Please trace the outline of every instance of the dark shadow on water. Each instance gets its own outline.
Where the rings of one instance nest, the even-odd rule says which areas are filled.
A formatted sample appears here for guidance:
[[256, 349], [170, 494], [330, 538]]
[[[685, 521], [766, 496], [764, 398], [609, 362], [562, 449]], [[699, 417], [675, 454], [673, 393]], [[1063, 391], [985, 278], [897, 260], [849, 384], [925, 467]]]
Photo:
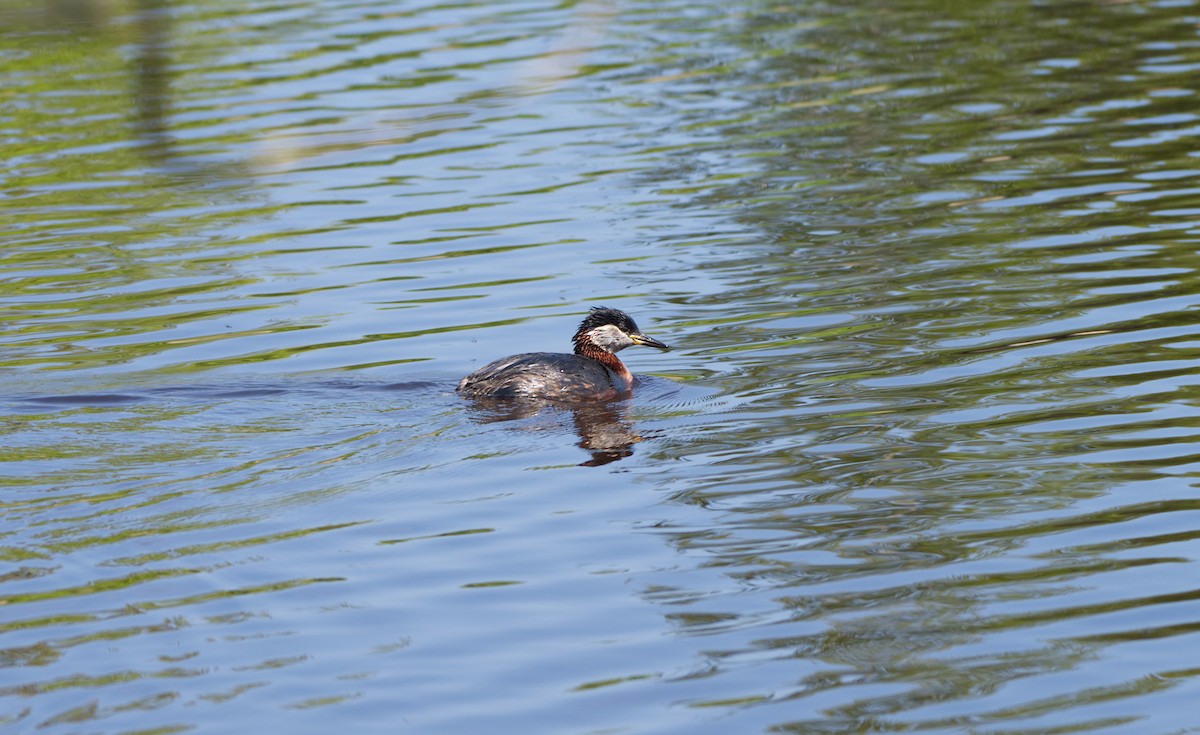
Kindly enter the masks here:
[[[113, 408], [132, 404], [161, 403], [182, 404], [237, 403], [281, 400], [288, 404], [318, 405], [326, 399], [333, 400], [349, 391], [373, 393], [386, 405], [427, 406], [430, 411], [444, 410], [448, 404], [457, 404], [474, 423], [483, 424], [528, 420], [540, 415], [561, 424], [561, 430], [574, 432], [578, 439], [577, 445], [591, 456], [579, 466], [601, 466], [629, 457], [634, 453], [633, 445], [648, 437], [637, 432], [628, 416], [632, 404], [631, 395], [615, 400], [567, 403], [530, 399], [461, 398], [454, 394], [453, 384], [435, 380], [418, 380], [396, 383], [385, 383], [342, 378], [312, 381], [282, 382], [273, 380], [144, 387], [131, 391], [121, 389], [110, 392], [78, 392], [55, 395], [17, 393], [9, 396], [5, 406], [10, 413], [24, 414], [49, 410], [62, 411], [92, 408]], [[668, 399], [679, 389], [672, 381], [651, 380], [639, 382], [639, 395], [652, 401]], [[263, 411], [288, 410], [268, 407], [264, 405]]]
[[433, 381], [411, 381], [400, 383], [394, 383], [383, 386], [382, 390], [406, 392], [435, 389], [452, 389], [453, 386], [449, 386]]
[[375, 390], [390, 390], [446, 392], [450, 387], [431, 382], [385, 385], [370, 382], [336, 379], [311, 382], [271, 382], [241, 381], [230, 384], [203, 383], [146, 387], [127, 392], [71, 392], [54, 395], [22, 394], [18, 392], [9, 395], [5, 403], [7, 407], [18, 411], [37, 410], [49, 406], [65, 408], [107, 407], [127, 404], [160, 402], [164, 400], [173, 402], [204, 403], [216, 401], [245, 400], [283, 396], [326, 397], [334, 400], [342, 391]]
[[19, 399], [23, 402], [45, 405], [81, 406], [100, 405], [109, 405], [131, 403], [148, 400], [143, 396], [120, 394], [78, 394], [76, 395], [46, 396], [38, 396]]

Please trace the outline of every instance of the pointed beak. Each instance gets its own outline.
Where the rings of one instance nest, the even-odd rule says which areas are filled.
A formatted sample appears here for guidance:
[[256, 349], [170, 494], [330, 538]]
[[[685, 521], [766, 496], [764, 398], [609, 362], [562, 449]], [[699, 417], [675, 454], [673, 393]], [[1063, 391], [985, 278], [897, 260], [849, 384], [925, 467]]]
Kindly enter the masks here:
[[670, 346], [660, 341], [640, 333], [629, 336], [637, 346], [638, 345], [658, 348], [664, 350], [668, 350]]

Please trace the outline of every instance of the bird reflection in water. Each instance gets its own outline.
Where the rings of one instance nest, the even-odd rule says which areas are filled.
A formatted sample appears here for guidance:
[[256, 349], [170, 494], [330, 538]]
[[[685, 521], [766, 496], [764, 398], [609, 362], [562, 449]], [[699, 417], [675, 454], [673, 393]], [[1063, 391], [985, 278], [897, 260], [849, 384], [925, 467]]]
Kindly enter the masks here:
[[609, 401], [566, 404], [534, 399], [519, 400], [489, 397], [475, 397], [470, 399], [473, 409], [472, 418], [481, 423], [491, 423], [527, 419], [546, 412], [569, 414], [575, 431], [579, 438], [578, 446], [591, 454], [591, 458], [578, 466], [602, 466], [633, 455], [633, 445], [646, 438], [634, 431], [632, 422], [625, 416], [626, 403]]

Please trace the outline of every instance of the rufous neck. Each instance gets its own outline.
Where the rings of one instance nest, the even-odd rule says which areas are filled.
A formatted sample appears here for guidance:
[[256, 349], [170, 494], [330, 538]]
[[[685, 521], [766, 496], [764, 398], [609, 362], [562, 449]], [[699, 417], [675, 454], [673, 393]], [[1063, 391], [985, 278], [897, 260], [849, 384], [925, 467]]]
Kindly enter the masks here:
[[575, 343], [575, 353], [597, 361], [604, 365], [624, 381], [624, 386], [619, 386], [623, 391], [632, 388], [633, 375], [619, 358], [613, 353], [603, 349], [586, 340], [581, 340]]

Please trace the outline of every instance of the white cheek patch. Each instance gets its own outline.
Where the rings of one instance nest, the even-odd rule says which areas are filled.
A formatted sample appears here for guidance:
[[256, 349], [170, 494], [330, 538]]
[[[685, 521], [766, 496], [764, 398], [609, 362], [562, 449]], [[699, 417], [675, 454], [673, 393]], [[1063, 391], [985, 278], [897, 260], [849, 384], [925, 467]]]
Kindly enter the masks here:
[[598, 346], [614, 352], [633, 343], [620, 329], [613, 325], [604, 325], [589, 331], [588, 335], [592, 342]]

